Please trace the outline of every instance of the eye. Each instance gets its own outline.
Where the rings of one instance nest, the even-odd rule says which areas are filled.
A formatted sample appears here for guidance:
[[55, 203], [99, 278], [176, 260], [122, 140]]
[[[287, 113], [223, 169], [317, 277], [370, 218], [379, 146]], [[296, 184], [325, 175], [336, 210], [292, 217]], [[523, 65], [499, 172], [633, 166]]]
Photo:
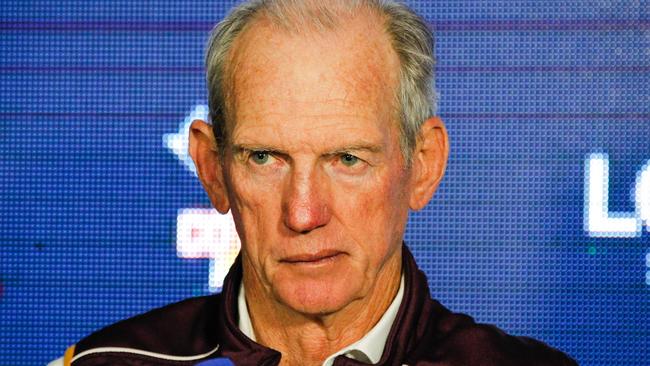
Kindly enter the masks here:
[[270, 157], [270, 153], [266, 151], [253, 151], [250, 156], [250, 158], [255, 164], [259, 165], [263, 165], [268, 163]]
[[349, 167], [353, 166], [359, 162], [359, 158], [353, 155], [349, 154], [343, 154], [342, 156], [341, 154], [340, 160], [344, 165]]

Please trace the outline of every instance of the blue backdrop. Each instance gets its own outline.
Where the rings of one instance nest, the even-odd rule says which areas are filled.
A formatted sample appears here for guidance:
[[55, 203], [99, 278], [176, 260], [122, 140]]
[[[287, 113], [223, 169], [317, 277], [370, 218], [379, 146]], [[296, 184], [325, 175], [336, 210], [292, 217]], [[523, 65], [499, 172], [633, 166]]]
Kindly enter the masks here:
[[[453, 145], [447, 175], [434, 201], [424, 211], [412, 214], [406, 240], [427, 274], [433, 295], [452, 310], [473, 314], [480, 322], [494, 323], [512, 333], [536, 337], [572, 355], [583, 365], [649, 365], [650, 352], [650, 1], [567, 0], [471, 1], [409, 1], [436, 29], [437, 85], [441, 96], [440, 113], [447, 124]], [[205, 237], [208, 201], [183, 153], [183, 123], [206, 104], [202, 58], [207, 33], [232, 5], [233, 1], [122, 1], [1, 1], [0, 10], [0, 365], [38, 365], [60, 356], [66, 347], [91, 331], [122, 318], [192, 295], [204, 294], [217, 287], [225, 253], [198, 247], [192, 240]], [[216, 236], [227, 245], [224, 225]]]

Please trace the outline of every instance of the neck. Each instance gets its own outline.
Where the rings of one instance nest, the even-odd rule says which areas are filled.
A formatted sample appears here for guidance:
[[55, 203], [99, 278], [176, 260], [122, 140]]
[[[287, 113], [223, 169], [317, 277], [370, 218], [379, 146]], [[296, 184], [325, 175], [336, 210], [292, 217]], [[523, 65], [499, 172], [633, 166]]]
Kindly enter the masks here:
[[306, 314], [295, 311], [273, 297], [270, 292], [255, 279], [247, 276], [251, 271], [244, 270], [243, 280], [246, 291], [246, 300], [257, 343], [282, 352], [282, 365], [320, 365], [330, 355], [362, 338], [376, 324], [386, 311], [398, 291], [401, 275], [401, 250], [388, 261], [380, 271], [368, 293], [364, 296], [350, 302], [334, 313], [324, 314]]

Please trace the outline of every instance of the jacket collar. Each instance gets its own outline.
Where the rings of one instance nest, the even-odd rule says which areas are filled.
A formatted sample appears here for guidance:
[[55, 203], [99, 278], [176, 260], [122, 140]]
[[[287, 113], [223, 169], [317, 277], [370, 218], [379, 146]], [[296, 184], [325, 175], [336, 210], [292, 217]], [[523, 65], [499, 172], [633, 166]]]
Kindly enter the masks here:
[[240, 253], [226, 276], [222, 290], [221, 300], [222, 300], [218, 331], [218, 336], [221, 341], [222, 346], [221, 351], [222, 356], [229, 358], [237, 365], [278, 365], [281, 357], [280, 352], [261, 345], [255, 342], [242, 333], [238, 326], [238, 318], [237, 301], [240, 284], [242, 280], [242, 259]]

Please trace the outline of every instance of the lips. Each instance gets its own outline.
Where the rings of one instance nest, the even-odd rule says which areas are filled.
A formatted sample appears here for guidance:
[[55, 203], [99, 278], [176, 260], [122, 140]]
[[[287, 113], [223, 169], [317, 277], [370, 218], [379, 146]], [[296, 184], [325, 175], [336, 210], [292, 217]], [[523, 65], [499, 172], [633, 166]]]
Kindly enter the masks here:
[[313, 254], [309, 253], [294, 255], [285, 258], [280, 261], [293, 264], [299, 264], [303, 263], [307, 264], [312, 263], [317, 263], [324, 262], [328, 260], [332, 259], [344, 253], [339, 251], [333, 250], [323, 250]]

